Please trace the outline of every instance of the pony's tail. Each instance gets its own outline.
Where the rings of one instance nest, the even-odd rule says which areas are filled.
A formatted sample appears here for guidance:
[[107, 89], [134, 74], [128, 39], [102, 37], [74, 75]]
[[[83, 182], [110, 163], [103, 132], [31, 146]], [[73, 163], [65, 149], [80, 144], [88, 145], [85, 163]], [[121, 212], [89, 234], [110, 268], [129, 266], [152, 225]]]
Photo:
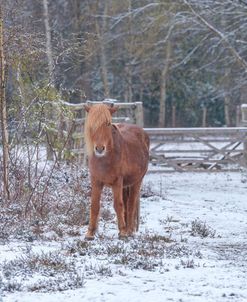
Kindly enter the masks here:
[[[131, 187], [126, 187], [124, 188], [123, 189], [123, 201], [124, 205], [125, 221], [127, 227], [128, 225], [128, 218], [127, 211], [130, 194]], [[140, 196], [138, 196], [137, 199], [136, 203], [135, 216], [135, 225], [136, 233], [139, 229], [140, 217]]]

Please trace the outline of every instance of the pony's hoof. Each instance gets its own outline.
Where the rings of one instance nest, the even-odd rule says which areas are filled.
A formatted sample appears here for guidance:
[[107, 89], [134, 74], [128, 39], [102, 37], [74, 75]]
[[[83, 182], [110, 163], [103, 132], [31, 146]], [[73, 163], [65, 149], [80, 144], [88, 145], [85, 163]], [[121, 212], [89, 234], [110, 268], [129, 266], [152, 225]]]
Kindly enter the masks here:
[[135, 237], [135, 233], [133, 232], [128, 232], [128, 237], [133, 238]]
[[124, 240], [128, 238], [128, 234], [125, 232], [121, 232], [118, 234], [118, 238], [121, 240]]
[[95, 239], [94, 235], [88, 234], [88, 232], [85, 236], [85, 240], [90, 241], [94, 240]]

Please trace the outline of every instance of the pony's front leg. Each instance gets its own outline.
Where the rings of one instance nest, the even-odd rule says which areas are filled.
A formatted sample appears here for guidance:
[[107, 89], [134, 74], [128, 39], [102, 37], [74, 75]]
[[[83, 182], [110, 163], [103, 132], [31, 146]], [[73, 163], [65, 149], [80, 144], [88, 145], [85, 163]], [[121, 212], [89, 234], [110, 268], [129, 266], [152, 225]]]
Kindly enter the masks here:
[[119, 232], [119, 237], [122, 238], [127, 237], [126, 225], [125, 218], [124, 208], [123, 197], [123, 179], [119, 177], [112, 187], [114, 200], [114, 208], [116, 212], [117, 216]]
[[92, 181], [91, 203], [90, 216], [90, 218], [88, 230], [85, 236], [85, 239], [89, 240], [93, 240], [94, 238], [94, 236], [98, 226], [98, 221], [100, 206], [100, 198], [103, 187], [103, 184], [96, 181]]

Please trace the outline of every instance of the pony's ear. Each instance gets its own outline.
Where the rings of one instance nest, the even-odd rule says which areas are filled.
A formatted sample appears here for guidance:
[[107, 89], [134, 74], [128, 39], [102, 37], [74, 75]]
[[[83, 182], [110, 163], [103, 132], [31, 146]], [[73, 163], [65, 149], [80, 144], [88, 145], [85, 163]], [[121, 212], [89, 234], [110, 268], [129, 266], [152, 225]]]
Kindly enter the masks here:
[[85, 108], [86, 112], [89, 112], [91, 108], [90, 106], [86, 105], [84, 105], [84, 110]]
[[119, 108], [118, 106], [113, 106], [115, 107], [110, 107], [109, 110], [111, 114], [111, 115], [116, 112]]

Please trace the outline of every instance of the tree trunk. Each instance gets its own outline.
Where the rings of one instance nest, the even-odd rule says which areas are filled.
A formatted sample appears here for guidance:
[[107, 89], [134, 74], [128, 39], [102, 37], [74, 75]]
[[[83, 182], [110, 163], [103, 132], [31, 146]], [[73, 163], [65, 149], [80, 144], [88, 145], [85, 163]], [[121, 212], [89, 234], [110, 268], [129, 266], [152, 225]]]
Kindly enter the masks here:
[[5, 79], [6, 64], [4, 55], [3, 38], [3, 16], [1, 6], [0, 9], [0, 109], [1, 131], [2, 137], [3, 159], [3, 194], [6, 199], [10, 199], [9, 184], [9, 140], [7, 124], [7, 113], [6, 104], [5, 87], [6, 77]]
[[230, 127], [231, 125], [230, 112], [229, 108], [230, 104], [230, 99], [228, 95], [227, 94], [224, 98], [224, 107], [225, 123], [227, 127]]
[[204, 106], [203, 109], [202, 123], [202, 127], [204, 128], [207, 127], [207, 107]]
[[126, 85], [125, 94], [124, 92], [124, 97], [127, 102], [132, 102], [133, 98], [132, 85], [132, 68], [130, 64], [126, 64], [124, 71], [125, 70]]
[[240, 88], [240, 105], [242, 104], [246, 104], [247, 102], [247, 84], [245, 83], [243, 83]]
[[159, 124], [158, 122], [159, 127], [165, 127], [166, 123], [166, 96], [167, 80], [169, 68], [171, 53], [171, 43], [169, 39], [168, 38], [167, 43], [166, 53], [165, 64], [161, 74], [160, 94], [160, 101], [159, 120]]
[[[48, 0], [43, 0], [44, 18], [45, 31], [46, 41], [46, 52], [48, 67], [49, 79], [49, 81], [53, 86], [55, 81], [54, 72], [54, 65], [52, 49], [51, 36], [51, 29], [49, 19]], [[54, 156], [52, 147], [50, 143], [48, 143], [47, 146], [47, 159], [52, 160], [53, 160], [53, 156]], [[54, 113], [54, 109], [51, 104], [51, 108], [48, 114], [48, 119], [53, 120], [53, 121], [56, 119]], [[48, 139], [52, 140], [51, 138], [51, 134], [48, 133]]]
[[101, 30], [96, 17], [96, 23], [95, 23], [97, 35], [98, 35], [100, 51], [100, 65], [101, 76], [103, 84], [104, 90], [104, 97], [107, 98], [110, 96], [109, 85], [108, 81], [108, 77], [107, 64], [105, 47], [104, 36], [103, 36], [106, 31], [107, 22], [106, 21], [107, 16], [108, 12], [108, 4], [106, 0], [105, 2], [102, 28]]
[[132, 0], [128, 0], [128, 13], [129, 17], [127, 22], [128, 37], [127, 41], [128, 44], [126, 48], [128, 49], [128, 61], [125, 62], [126, 65], [125, 68], [126, 88], [125, 89], [125, 100], [128, 102], [132, 102], [133, 99], [132, 82], [133, 73], [132, 62], [134, 50], [133, 28], [133, 23], [132, 4]]
[[176, 126], [176, 106], [174, 105], [172, 105], [172, 127], [175, 128]]
[[46, 52], [48, 63], [49, 80], [50, 80], [53, 85], [54, 83], [54, 64], [52, 51], [51, 34], [51, 29], [49, 20], [48, 1], [49, 0], [43, 0], [44, 16], [45, 31], [46, 39]]
[[238, 104], [238, 106], [236, 106], [236, 122], [235, 126], [238, 127], [242, 126], [241, 125], [241, 108]]

